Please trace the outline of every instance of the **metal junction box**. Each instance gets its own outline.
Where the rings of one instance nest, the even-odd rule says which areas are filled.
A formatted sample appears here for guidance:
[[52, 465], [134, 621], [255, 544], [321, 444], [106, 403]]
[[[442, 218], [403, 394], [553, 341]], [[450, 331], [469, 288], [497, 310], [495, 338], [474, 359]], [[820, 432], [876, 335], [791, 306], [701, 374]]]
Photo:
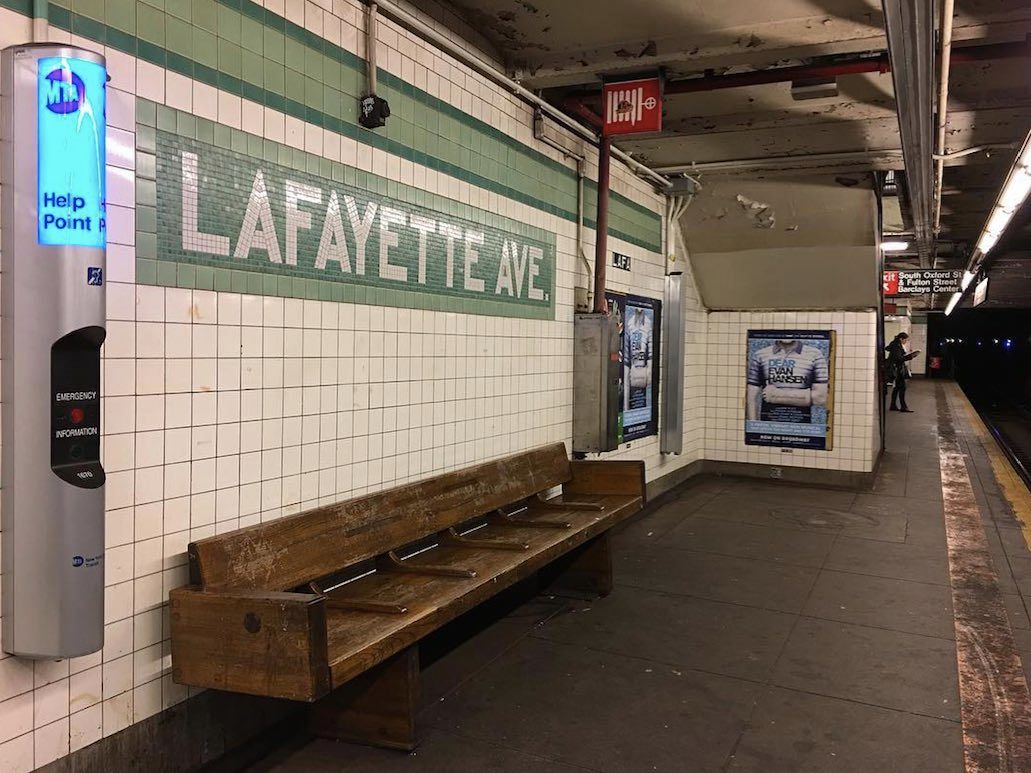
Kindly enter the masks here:
[[615, 450], [619, 443], [620, 391], [622, 380], [620, 321], [615, 315], [593, 313], [575, 314], [574, 326], [573, 399], [573, 452], [592, 453]]

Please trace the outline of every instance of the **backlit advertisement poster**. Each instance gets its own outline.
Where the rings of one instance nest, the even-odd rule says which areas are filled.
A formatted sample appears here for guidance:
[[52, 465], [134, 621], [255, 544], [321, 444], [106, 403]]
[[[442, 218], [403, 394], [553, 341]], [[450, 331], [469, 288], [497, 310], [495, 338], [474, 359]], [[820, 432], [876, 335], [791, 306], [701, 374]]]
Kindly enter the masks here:
[[832, 450], [833, 409], [834, 331], [792, 330], [749, 330], [747, 336], [747, 375], [745, 421], [745, 444], [823, 450]]
[[616, 315], [619, 322], [622, 374], [620, 389], [620, 419], [619, 442], [626, 442], [658, 433], [659, 348], [660, 343], [661, 301], [639, 296], [607, 293], [610, 314]]

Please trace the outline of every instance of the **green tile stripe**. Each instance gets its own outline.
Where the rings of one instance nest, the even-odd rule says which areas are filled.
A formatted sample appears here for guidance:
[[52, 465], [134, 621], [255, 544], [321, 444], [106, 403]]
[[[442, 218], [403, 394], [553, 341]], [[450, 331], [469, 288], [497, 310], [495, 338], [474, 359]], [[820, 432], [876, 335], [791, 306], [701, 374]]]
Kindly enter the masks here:
[[[286, 145], [142, 99], [137, 99], [136, 166], [137, 283], [293, 297], [537, 319], [554, 319], [555, 235], [540, 228], [368, 173]], [[276, 166], [290, 174], [292, 179], [320, 186], [331, 185], [344, 193], [348, 187], [381, 199], [388, 198], [407, 209], [424, 209], [457, 223], [468, 221], [484, 227], [489, 240], [505, 234], [541, 244], [548, 259], [537, 285], [546, 287], [546, 304], [495, 300], [490, 295], [458, 297], [462, 292], [441, 286], [410, 290], [375, 285], [383, 280], [348, 277], [333, 282], [317, 278], [324, 272], [304, 268], [304, 260], [296, 268], [259, 263], [250, 269], [229, 268], [233, 259], [182, 252], [177, 242], [176, 206], [166, 198], [162, 206], [160, 195], [179, 201], [179, 180], [157, 180], [163, 164], [178, 152], [169, 152], [167, 137], [181, 138], [180, 146], [201, 153], [201, 178], [207, 175], [222, 181], [221, 191], [231, 187], [239, 191], [233, 203], [238, 207], [244, 205], [255, 167], [263, 168], [268, 176]], [[217, 201], [218, 188], [202, 193], [201, 228], [206, 232], [224, 232], [223, 214], [227, 200]], [[305, 233], [310, 242], [301, 247], [308, 256], [318, 239], [319, 223]], [[202, 166], [214, 156], [215, 167]], [[412, 259], [402, 251], [399, 260]], [[489, 258], [481, 251], [481, 263]], [[233, 223], [243, 217], [239, 210]]]
[[[50, 21], [56, 26], [330, 130], [568, 220], [575, 219], [575, 172], [484, 122], [386, 72], [380, 71], [381, 95], [390, 101], [393, 113], [385, 130], [370, 132], [357, 125], [357, 101], [365, 81], [365, 60], [248, 0], [63, 0], [50, 6]], [[613, 192], [610, 211], [610, 235], [653, 251], [661, 250], [661, 217], [646, 207]], [[0, 4], [26, 14], [24, 0], [0, 0]], [[596, 183], [587, 181], [588, 199], [596, 192]]]

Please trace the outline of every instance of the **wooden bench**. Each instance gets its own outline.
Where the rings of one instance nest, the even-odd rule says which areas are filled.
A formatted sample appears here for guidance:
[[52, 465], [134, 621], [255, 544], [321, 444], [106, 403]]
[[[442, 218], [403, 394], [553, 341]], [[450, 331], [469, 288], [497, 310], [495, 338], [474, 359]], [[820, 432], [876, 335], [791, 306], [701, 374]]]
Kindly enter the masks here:
[[[415, 745], [414, 721], [418, 684], [418, 640], [522, 579], [561, 558], [564, 579], [604, 595], [612, 589], [609, 529], [642, 508], [645, 494], [644, 467], [640, 461], [568, 461], [563, 443], [559, 443], [433, 478], [195, 542], [188, 547], [191, 585], [171, 591], [172, 676], [179, 684], [311, 702], [310, 725], [317, 734], [410, 751]], [[545, 500], [544, 493], [561, 485], [562, 495]]]

